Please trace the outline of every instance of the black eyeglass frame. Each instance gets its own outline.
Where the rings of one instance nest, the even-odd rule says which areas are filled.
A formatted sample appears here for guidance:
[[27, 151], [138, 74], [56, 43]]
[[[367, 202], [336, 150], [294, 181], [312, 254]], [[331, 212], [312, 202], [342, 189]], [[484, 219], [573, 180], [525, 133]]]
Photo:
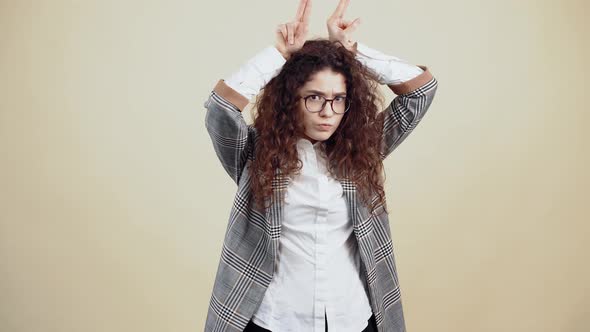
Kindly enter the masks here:
[[[333, 107], [333, 101], [337, 98], [343, 96], [336, 96], [335, 98], [329, 99], [325, 98], [324, 96], [311, 94], [305, 97], [299, 96], [299, 98], [304, 99], [304, 105], [306, 110], [311, 113], [317, 113], [321, 112], [324, 108], [327, 102], [330, 102], [330, 106], [333, 112], [337, 114], [345, 114], [350, 108], [350, 101], [351, 100], [344, 96], [346, 104], [347, 105], [345, 110], [341, 113], [335, 111]], [[307, 106], [307, 99], [312, 96], [316, 96], [320, 97], [324, 99], [322, 106], [319, 111], [314, 112], [309, 110]]]

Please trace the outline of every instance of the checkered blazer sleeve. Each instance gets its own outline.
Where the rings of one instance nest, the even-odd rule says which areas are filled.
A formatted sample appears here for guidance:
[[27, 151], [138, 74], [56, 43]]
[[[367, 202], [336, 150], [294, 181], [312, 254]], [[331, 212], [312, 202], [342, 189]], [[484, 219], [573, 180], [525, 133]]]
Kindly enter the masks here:
[[397, 95], [384, 111], [380, 112], [378, 116], [383, 117], [382, 143], [380, 152], [382, 161], [388, 156], [400, 145], [419, 123], [429, 108], [436, 93], [438, 82], [432, 75], [426, 66], [418, 65], [424, 72], [408, 81], [398, 84], [387, 85]]
[[238, 184], [249, 153], [254, 143], [254, 129], [252, 125], [247, 125], [243, 117], [242, 112], [248, 103], [248, 99], [230, 87], [221, 78], [218, 82], [204, 104], [206, 109], [205, 124], [216, 154], [224, 169], [236, 184]]

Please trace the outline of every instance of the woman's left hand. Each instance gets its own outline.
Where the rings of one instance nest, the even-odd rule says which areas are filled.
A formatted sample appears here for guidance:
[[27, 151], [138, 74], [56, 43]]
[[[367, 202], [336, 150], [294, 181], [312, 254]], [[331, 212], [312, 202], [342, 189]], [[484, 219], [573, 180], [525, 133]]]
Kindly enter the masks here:
[[327, 25], [329, 36], [329, 41], [338, 41], [342, 43], [344, 47], [353, 52], [353, 47], [355, 42], [352, 38], [352, 32], [354, 32], [360, 23], [360, 18], [357, 18], [351, 22], [343, 18], [346, 9], [350, 1], [351, 0], [340, 0], [338, 5], [333, 14], [329, 17], [327, 21]]

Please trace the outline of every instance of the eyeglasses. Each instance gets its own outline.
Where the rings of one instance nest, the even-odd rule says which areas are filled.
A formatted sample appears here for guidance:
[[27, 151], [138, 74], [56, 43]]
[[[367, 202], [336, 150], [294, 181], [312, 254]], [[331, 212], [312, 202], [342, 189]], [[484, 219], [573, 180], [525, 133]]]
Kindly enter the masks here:
[[299, 97], [305, 100], [305, 104], [307, 111], [314, 113], [320, 112], [325, 106], [326, 102], [330, 102], [331, 107], [334, 112], [338, 114], [343, 114], [350, 109], [350, 101], [344, 96], [338, 96], [332, 99], [326, 99], [325, 97], [317, 95], [310, 95], [305, 97]]

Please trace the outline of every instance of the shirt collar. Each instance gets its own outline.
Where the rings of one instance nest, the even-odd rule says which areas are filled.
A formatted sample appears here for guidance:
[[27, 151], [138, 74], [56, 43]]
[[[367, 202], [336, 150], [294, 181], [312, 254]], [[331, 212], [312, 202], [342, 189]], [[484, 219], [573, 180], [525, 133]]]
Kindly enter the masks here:
[[312, 149], [319, 150], [322, 146], [323, 148], [323, 141], [318, 141], [312, 144], [311, 141], [305, 138], [299, 138], [297, 141], [297, 146], [300, 148], [308, 149]]

